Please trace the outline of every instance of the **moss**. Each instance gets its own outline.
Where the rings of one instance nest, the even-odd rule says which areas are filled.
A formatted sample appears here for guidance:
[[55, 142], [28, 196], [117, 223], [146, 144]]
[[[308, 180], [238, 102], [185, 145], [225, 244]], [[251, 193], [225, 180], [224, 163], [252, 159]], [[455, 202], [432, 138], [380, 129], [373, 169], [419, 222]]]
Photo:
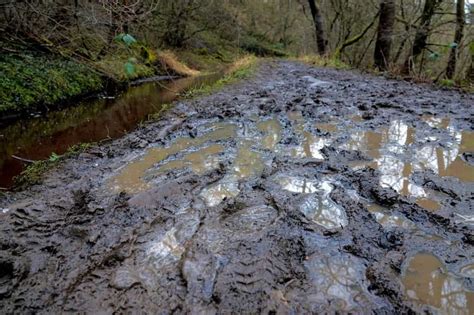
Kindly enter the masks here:
[[17, 112], [32, 109], [39, 105], [51, 105], [75, 96], [87, 93], [101, 90], [103, 87], [103, 80], [99, 75], [88, 67], [79, 63], [51, 56], [17, 55], [7, 55], [0, 56], [0, 113], [11, 111]]
[[15, 183], [15, 187], [20, 188], [40, 183], [45, 173], [50, 170], [57, 165], [66, 158], [76, 156], [93, 146], [90, 142], [73, 146], [63, 155], [58, 155], [53, 152], [48, 160], [36, 161], [28, 166], [21, 174], [14, 178]]

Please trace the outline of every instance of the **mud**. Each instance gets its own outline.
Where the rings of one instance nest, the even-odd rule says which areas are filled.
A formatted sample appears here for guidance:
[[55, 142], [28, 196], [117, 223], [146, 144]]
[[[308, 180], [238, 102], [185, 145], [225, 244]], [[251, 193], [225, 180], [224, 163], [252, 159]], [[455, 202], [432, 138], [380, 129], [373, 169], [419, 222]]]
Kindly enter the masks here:
[[287, 61], [264, 62], [253, 79], [227, 88], [211, 96], [178, 103], [160, 121], [142, 127], [119, 139], [96, 147], [63, 163], [45, 176], [43, 183], [21, 192], [5, 194], [0, 201], [0, 303], [3, 313], [57, 313], [66, 312], [107, 313], [372, 313], [383, 314], [408, 313], [472, 314], [474, 310], [474, 178], [474, 96], [351, 72], [314, 68]]

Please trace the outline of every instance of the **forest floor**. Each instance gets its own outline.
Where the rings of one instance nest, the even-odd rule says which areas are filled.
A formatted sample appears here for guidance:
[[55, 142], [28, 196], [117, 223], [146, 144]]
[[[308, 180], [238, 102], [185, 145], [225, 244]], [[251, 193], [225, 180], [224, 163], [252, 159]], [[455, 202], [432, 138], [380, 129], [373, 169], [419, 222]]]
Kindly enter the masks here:
[[32, 311], [38, 313], [82, 312], [213, 313], [334, 313], [403, 313], [437, 309], [443, 313], [466, 314], [474, 312], [474, 127], [474, 95], [352, 72], [317, 68], [290, 61], [264, 61], [250, 80], [229, 86], [209, 96], [179, 102], [158, 121], [141, 127], [124, 137], [92, 148], [76, 157], [69, 158], [45, 175], [43, 183], [19, 192], [5, 193], [0, 200], [0, 306], [3, 313]]

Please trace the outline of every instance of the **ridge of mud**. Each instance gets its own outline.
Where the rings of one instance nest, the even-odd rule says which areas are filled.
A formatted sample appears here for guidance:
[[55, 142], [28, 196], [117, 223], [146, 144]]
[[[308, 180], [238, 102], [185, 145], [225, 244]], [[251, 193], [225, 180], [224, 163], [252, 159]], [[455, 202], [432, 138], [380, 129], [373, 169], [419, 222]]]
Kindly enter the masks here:
[[[474, 237], [472, 221], [474, 183], [471, 179], [473, 168], [468, 158], [472, 153], [474, 96], [349, 72], [313, 68], [293, 62], [273, 61], [263, 63], [254, 79], [228, 87], [211, 96], [177, 103], [160, 121], [145, 126], [120, 139], [101, 145], [65, 162], [45, 176], [43, 183], [21, 192], [6, 194], [0, 201], [0, 306], [3, 313], [30, 312], [42, 313], [73, 312], [218, 313], [412, 313], [432, 312], [468, 314], [474, 307], [465, 292], [474, 291], [474, 280], [465, 272], [474, 261]], [[436, 279], [463, 287], [438, 300], [407, 289], [403, 280], [416, 264], [408, 264], [417, 253], [433, 254], [450, 274]]]

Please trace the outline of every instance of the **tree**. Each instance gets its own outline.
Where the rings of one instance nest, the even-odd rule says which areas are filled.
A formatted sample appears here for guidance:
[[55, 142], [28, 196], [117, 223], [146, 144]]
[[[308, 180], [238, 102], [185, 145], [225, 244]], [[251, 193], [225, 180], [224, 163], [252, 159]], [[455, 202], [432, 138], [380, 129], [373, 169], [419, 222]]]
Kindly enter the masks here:
[[395, 0], [381, 0], [380, 5], [380, 11], [379, 24], [378, 28], [376, 46], [375, 44], [374, 60], [375, 66], [379, 69], [383, 70], [387, 70], [390, 59], [390, 53], [392, 44], [393, 28], [394, 28], [396, 9]]
[[460, 45], [463, 38], [463, 34], [465, 22], [465, 0], [457, 0], [456, 11], [456, 29], [455, 33], [454, 42], [451, 49], [448, 61], [446, 72], [446, 77], [451, 80], [454, 76], [456, 68], [458, 50]]
[[326, 41], [323, 23], [323, 18], [320, 10], [318, 6], [315, 1], [316, 0], [308, 0], [311, 12], [312, 18], [314, 23], [315, 29], [318, 52], [321, 56], [326, 54]]
[[442, 1], [443, 0], [426, 0], [420, 20], [420, 23], [417, 29], [415, 36], [414, 42], [412, 47], [411, 52], [407, 58], [405, 64], [403, 72], [408, 74], [413, 66], [415, 58], [420, 55], [427, 46], [427, 41], [430, 31], [430, 27], [432, 18], [435, 13], [435, 10]]

